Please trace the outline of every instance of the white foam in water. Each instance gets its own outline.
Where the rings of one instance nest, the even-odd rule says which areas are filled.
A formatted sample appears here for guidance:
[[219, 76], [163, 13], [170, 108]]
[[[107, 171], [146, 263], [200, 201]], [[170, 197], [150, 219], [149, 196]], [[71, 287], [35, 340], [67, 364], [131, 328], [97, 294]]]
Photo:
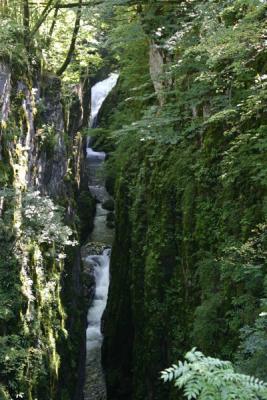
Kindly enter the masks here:
[[[87, 315], [86, 344], [87, 349], [86, 354], [86, 367], [84, 397], [85, 400], [91, 399], [106, 399], [106, 395], [105, 380], [101, 364], [101, 347], [102, 343], [101, 324], [101, 319], [107, 303], [109, 280], [109, 271], [110, 249], [105, 249], [102, 255], [92, 255], [87, 257], [87, 261], [93, 267], [96, 285], [94, 298]], [[101, 204], [110, 198], [105, 188], [105, 181], [103, 173], [103, 164], [105, 160], [105, 153], [94, 151], [91, 146], [91, 138], [87, 139], [87, 159], [88, 187], [93, 197], [97, 200], [96, 213], [94, 220], [94, 228], [90, 236], [90, 241], [104, 243], [111, 245], [113, 238], [113, 230], [106, 227], [106, 218], [108, 211], [103, 209]], [[111, 74], [111, 76], [105, 80], [96, 84], [92, 89], [91, 96], [92, 97], [90, 127], [92, 128], [96, 126], [97, 116], [103, 102], [117, 82], [118, 74]]]
[[95, 279], [96, 285], [95, 294], [93, 302], [88, 312], [87, 317], [88, 326], [86, 332], [87, 346], [87, 350], [91, 350], [100, 347], [102, 342], [101, 325], [101, 318], [106, 306], [108, 293], [109, 279], [109, 266], [110, 256], [109, 258], [110, 249], [105, 249], [102, 255], [98, 255], [88, 256], [86, 260], [93, 264], [94, 268]]
[[108, 78], [94, 85], [91, 90], [91, 116], [90, 121], [91, 119], [91, 125], [92, 125], [104, 101], [117, 82], [119, 75], [115, 73], [112, 73]]
[[[112, 73], [108, 78], [94, 85], [91, 90], [91, 109], [90, 122], [90, 126], [93, 127], [95, 121], [99, 111], [104, 101], [115, 85], [116, 85], [119, 75], [120, 74]], [[103, 161], [105, 158], [105, 152], [97, 152], [93, 150], [90, 146], [91, 139], [89, 136], [87, 143], [87, 157], [95, 161], [99, 160]]]
[[104, 161], [105, 159], [106, 154], [103, 152], [99, 152], [95, 151], [91, 148], [87, 147], [87, 157], [93, 160], [94, 158], [96, 161], [101, 160], [99, 161]]

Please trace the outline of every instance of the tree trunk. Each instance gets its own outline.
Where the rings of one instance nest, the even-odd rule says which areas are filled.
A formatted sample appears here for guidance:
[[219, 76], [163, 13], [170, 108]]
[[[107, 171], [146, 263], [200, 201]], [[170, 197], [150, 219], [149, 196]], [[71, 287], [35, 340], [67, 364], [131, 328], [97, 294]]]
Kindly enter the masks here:
[[75, 49], [75, 46], [77, 38], [79, 32], [81, 16], [82, 12], [82, 0], [79, 0], [76, 17], [75, 24], [69, 49], [66, 57], [65, 60], [62, 65], [57, 71], [57, 75], [60, 76], [64, 73], [70, 62]]
[[28, 0], [23, 0], [23, 18], [24, 36], [24, 40], [25, 46], [28, 51], [29, 47], [29, 42], [30, 36], [29, 32], [30, 28], [29, 29], [30, 23], [30, 13]]
[[[31, 36], [35, 36], [33, 35], [38, 31], [40, 27], [43, 23], [54, 6], [53, 5], [53, 1], [55, 0], [49, 0], [46, 6], [43, 10], [42, 13], [35, 24], [31, 32]], [[58, 0], [55, 6], [60, 2]]]
[[59, 8], [56, 8], [54, 14], [53, 19], [49, 32], [50, 41], [51, 41], [53, 33], [56, 23], [58, 14]]

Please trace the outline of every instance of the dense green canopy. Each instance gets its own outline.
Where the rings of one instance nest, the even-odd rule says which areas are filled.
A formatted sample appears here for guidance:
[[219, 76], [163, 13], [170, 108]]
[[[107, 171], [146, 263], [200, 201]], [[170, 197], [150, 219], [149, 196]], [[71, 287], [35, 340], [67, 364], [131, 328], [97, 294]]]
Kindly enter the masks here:
[[[108, 400], [175, 400], [183, 395], [159, 380], [159, 372], [181, 359], [187, 350], [195, 346], [208, 357], [196, 352], [208, 377], [220, 374], [221, 381], [211, 389], [221, 396], [225, 385], [237, 399], [249, 379], [251, 393], [258, 399], [254, 378], [247, 378], [245, 374], [267, 381], [267, 235], [267, 163], [266, 159], [267, 141], [267, 0], [37, 0], [0, 0], [0, 185], [0, 399], [71, 400], [81, 384], [85, 322], [85, 305], [78, 242], [82, 242], [92, 226], [95, 204], [84, 183], [84, 159], [85, 135], [93, 135], [95, 148], [109, 152], [106, 168], [106, 185], [116, 202], [116, 232], [111, 261], [111, 286], [104, 324], [103, 362], [107, 380]], [[91, 86], [115, 71], [119, 72], [118, 84], [103, 103], [96, 130], [88, 128]], [[189, 367], [188, 375], [193, 395], [196, 382], [205, 391], [206, 378], [199, 377], [199, 359]], [[169, 380], [175, 379], [175, 371], [180, 374], [178, 387], [186, 387], [186, 377], [175, 367], [169, 367]], [[267, 389], [264, 383], [259, 383], [259, 391]], [[198, 388], [194, 398], [201, 396]], [[226, 364], [229, 375], [223, 373]]]

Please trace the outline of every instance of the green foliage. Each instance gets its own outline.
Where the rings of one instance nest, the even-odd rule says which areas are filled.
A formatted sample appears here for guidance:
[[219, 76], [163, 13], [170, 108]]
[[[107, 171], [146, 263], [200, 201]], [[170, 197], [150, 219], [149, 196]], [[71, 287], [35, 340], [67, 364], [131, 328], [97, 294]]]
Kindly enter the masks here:
[[[74, 29], [77, 12], [77, 7], [68, 6], [68, 2], [48, 0], [37, 6], [27, 0], [22, 4], [16, 0], [1, 4], [0, 9], [1, 24], [0, 31], [0, 59], [9, 62], [17, 77], [29, 72], [39, 69], [41, 61], [45, 70], [55, 73], [64, 62], [69, 50]], [[106, 28], [105, 22], [99, 19], [99, 8], [92, 3], [89, 7], [82, 7], [79, 28], [76, 33], [74, 46], [71, 52], [67, 71], [64, 76], [64, 81], [68, 84], [79, 83], [80, 77], [85, 75], [94, 76], [99, 69], [105, 66], [102, 55], [104, 44], [104, 35]], [[106, 64], [110, 63], [109, 59]]]
[[74, 241], [70, 240], [70, 236], [72, 235], [72, 230], [63, 224], [63, 208], [56, 206], [50, 198], [46, 196], [41, 196], [39, 191], [31, 192], [26, 193], [23, 199], [22, 204], [23, 209], [22, 210], [23, 222], [22, 226], [23, 234], [31, 240], [35, 240], [39, 244], [46, 244], [55, 246], [56, 248], [62, 249], [68, 245], [75, 245]]
[[[136, 17], [136, 11], [129, 9], [126, 15], [120, 7], [115, 14], [118, 20], [126, 24], [116, 23], [111, 28], [106, 45], [112, 53], [111, 54], [116, 58], [120, 69], [119, 86], [114, 91], [114, 96], [111, 95], [110, 100], [106, 106], [104, 105], [105, 115], [100, 114], [101, 127], [108, 127], [109, 132], [112, 134], [119, 129], [123, 127], [124, 132], [130, 127], [132, 122], [138, 121], [149, 103], [151, 94], [153, 90], [149, 74], [148, 54], [149, 48], [149, 44], [148, 39], [143, 31], [140, 19]], [[116, 113], [110, 106], [116, 103]], [[123, 36], [124, 40], [120, 40]], [[127, 25], [127, 30], [124, 29]]]
[[[96, 10], [91, 7], [89, 13], [84, 6], [79, 32], [71, 62], [65, 74], [63, 79], [66, 84], [78, 83], [82, 75], [86, 74], [92, 76], [103, 66], [104, 62], [101, 54], [101, 50], [103, 46], [103, 36], [98, 34], [98, 28], [101, 28], [101, 24], [99, 21], [99, 16]], [[57, 17], [55, 27], [51, 37], [48, 29], [52, 21], [52, 13], [48, 18], [46, 22], [46, 26], [43, 27], [42, 32], [43, 39], [45, 44], [43, 53], [46, 69], [50, 71], [56, 71], [60, 65], [64, 62], [69, 47], [76, 14], [75, 8], [73, 9], [62, 9]], [[103, 34], [104, 32], [104, 24], [102, 23]], [[90, 69], [87, 68], [90, 64]]]
[[[177, 6], [176, 13], [180, 15], [175, 27], [176, 33], [167, 39], [168, 27], [175, 28], [170, 24], [158, 25], [159, 29], [156, 41], [163, 57], [170, 57], [159, 77], [163, 83], [162, 96], [166, 98], [163, 108], [153, 104], [152, 108], [146, 108], [139, 119], [135, 118], [134, 124], [125, 124], [119, 134], [136, 131], [143, 139], [152, 137], [165, 143], [178, 143], [185, 137], [192, 137], [205, 135], [210, 125], [223, 126], [226, 135], [228, 130], [233, 133], [244, 127], [245, 122], [255, 117], [257, 112], [263, 112], [262, 108], [266, 94], [263, 59], [266, 55], [266, 48], [263, 38], [265, 30], [264, 16], [266, 12], [266, 6], [258, 0], [248, 6], [245, 2], [239, 6], [233, 2], [239, 16], [234, 27], [225, 23], [220, 14], [227, 10], [227, 3], [213, 1], [204, 5], [190, 1]], [[126, 44], [122, 44], [119, 40], [117, 45], [121, 50], [124, 46], [131, 52], [127, 58], [120, 60], [122, 71], [127, 70], [127, 81], [132, 91], [136, 84], [129, 84], [131, 77], [136, 78], [129, 68], [134, 69], [130, 58], [135, 50], [135, 34], [132, 41], [126, 35]], [[129, 100], [145, 99], [145, 92], [141, 89], [141, 93], [133, 93]], [[154, 20], [160, 24], [160, 18], [155, 11]], [[248, 102], [252, 102], [255, 106], [242, 107]], [[118, 30], [120, 37], [124, 27], [120, 26]], [[168, 19], [173, 14], [167, 10]], [[247, 60], [254, 60], [249, 64]]]
[[0, 35], [1, 40], [0, 49], [0, 60], [6, 61], [12, 65], [15, 70], [27, 71], [27, 67], [28, 63], [27, 54], [23, 41], [23, 29], [19, 23], [10, 18], [1, 18]]
[[214, 399], [212, 400], [233, 399], [247, 400], [256, 399], [267, 399], [267, 384], [256, 378], [246, 375], [236, 373], [230, 362], [204, 356], [201, 352], [193, 349], [185, 355], [186, 362], [182, 363], [181, 360], [178, 365], [174, 365], [161, 373], [161, 377], [165, 382], [170, 381], [174, 381], [176, 387], [180, 389], [184, 389], [184, 395], [189, 400], [194, 399], [205, 400]]
[[[266, 211], [266, 2], [251, 0], [152, 2], [138, 2], [116, 0], [83, 10], [80, 31], [65, 79], [66, 83], [77, 83], [81, 74], [88, 73], [91, 78], [98, 69], [106, 66], [102, 56], [108, 53], [107, 64], [120, 68], [119, 84], [105, 106], [109, 109], [101, 119], [102, 128], [97, 132], [96, 146], [105, 143], [112, 152], [115, 142], [118, 147], [109, 160], [111, 188], [115, 179], [117, 233], [112, 258], [112, 278], [105, 346], [108, 385], [118, 397], [159, 400], [176, 398], [177, 394], [157, 381], [157, 372], [195, 343], [205, 353], [237, 361], [240, 370], [262, 378], [266, 378]], [[65, 243], [69, 244], [70, 232], [63, 224], [62, 213], [49, 199], [34, 192], [18, 196], [1, 218], [0, 281], [1, 320], [0, 329], [2, 344], [0, 377], [5, 387], [2, 391], [13, 397], [21, 395], [46, 400], [56, 398], [59, 362], [58, 347], [65, 345], [64, 311], [60, 293]], [[54, 31], [50, 34], [54, 16], [52, 11], [29, 40], [24, 31], [32, 31], [47, 3], [35, 9], [31, 2], [29, 27], [22, 27], [23, 19], [21, 4], [14, 3], [16, 7], [1, 11], [1, 57], [28, 67], [29, 53], [33, 54], [41, 48], [44, 67], [52, 71], [57, 70], [67, 54], [76, 9], [61, 9], [55, 21]], [[162, 87], [156, 93], [150, 76], [149, 53], [152, 44], [158, 50], [162, 63], [158, 77]], [[40, 125], [40, 148], [52, 153], [56, 137], [52, 127]], [[80, 217], [85, 218], [85, 208], [91, 201], [85, 196], [80, 196]], [[10, 129], [10, 140], [19, 141], [20, 132]], [[7, 168], [1, 182], [9, 184], [12, 177]], [[66, 298], [74, 311], [76, 307], [70, 292]], [[244, 383], [227, 364], [232, 376]], [[23, 124], [17, 114], [17, 125]], [[65, 88], [66, 97], [72, 91]]]
[[[53, 74], [66, 55], [73, 29], [73, 19], [77, 8], [60, 10], [57, 17], [53, 22], [56, 1], [52, 1], [44, 20], [40, 20], [50, 0], [37, 5], [27, 1], [19, 3], [15, 0], [0, 3], [0, 61], [11, 70], [11, 92], [6, 104], [9, 110], [8, 121], [2, 124], [1, 140], [0, 180], [3, 189], [0, 193], [0, 394], [0, 399], [50, 400], [58, 398], [70, 399], [75, 391], [79, 373], [80, 347], [83, 339], [85, 311], [83, 305], [79, 250], [73, 236], [80, 236], [78, 231], [73, 232], [65, 222], [78, 230], [78, 219], [75, 215], [76, 198], [80, 169], [81, 138], [75, 131], [69, 137], [54, 128], [53, 121], [63, 112], [63, 123], [67, 125], [68, 113], [67, 95], [73, 99], [73, 86], [64, 87], [64, 93], [59, 93], [61, 89], [60, 80], [55, 78]], [[77, 84], [83, 74], [92, 76], [103, 63], [99, 51], [104, 39], [96, 39], [96, 28], [90, 24], [97, 19], [95, 11], [82, 20], [82, 25], [66, 81]], [[45, 169], [44, 180], [49, 181], [56, 167], [65, 170], [65, 164], [69, 167], [61, 187], [59, 202], [66, 207], [58, 207], [53, 199], [42, 194], [53, 189], [43, 186], [39, 179]], [[55, 155], [55, 147], [62, 145], [67, 160], [60, 159], [57, 167], [50, 158]], [[89, 207], [80, 212], [85, 219], [93, 214], [93, 201], [87, 199], [82, 205]], [[36, 171], [41, 161], [44, 170]], [[37, 86], [40, 90], [35, 98], [36, 90], [30, 90]], [[41, 193], [34, 188], [38, 181]], [[55, 21], [55, 30], [48, 34]], [[88, 73], [88, 62], [92, 67]], [[42, 73], [49, 68], [49, 73]], [[28, 185], [34, 186], [29, 190]]]
[[42, 150], [46, 153], [48, 157], [51, 157], [53, 153], [58, 137], [56, 132], [53, 126], [49, 125], [42, 125], [42, 127], [38, 129], [37, 134], [38, 140], [40, 145], [40, 149], [42, 152]]
[[5, 400], [10, 400], [10, 397], [3, 386], [1, 384], [0, 386], [0, 394], [2, 399]]
[[35, 398], [49, 400], [55, 397], [57, 389], [58, 375], [60, 360], [57, 348], [58, 344], [66, 342], [66, 336], [65, 321], [66, 317], [61, 298], [61, 285], [63, 262], [66, 246], [75, 245], [74, 241], [70, 239], [72, 232], [70, 228], [64, 225], [63, 218], [63, 209], [54, 205], [53, 201], [47, 196], [41, 196], [39, 192], [16, 192], [12, 189], [6, 189], [0, 192], [3, 199], [3, 210], [0, 222], [0, 235], [2, 243], [0, 254], [0, 321], [0, 340], [1, 344], [0, 359], [0, 378], [5, 387], [4, 391], [14, 398], [18, 397], [28, 399]]
[[77, 202], [78, 211], [78, 215], [80, 220], [79, 224], [81, 241], [84, 242], [93, 228], [93, 223], [95, 211], [95, 201], [90, 194], [90, 192], [86, 191], [82, 191], [79, 195]]
[[267, 332], [266, 328], [267, 323], [266, 318], [266, 312], [262, 312], [259, 317], [252, 326], [246, 326], [241, 329], [241, 343], [238, 350], [236, 358], [236, 362], [240, 370], [241, 370], [249, 374], [254, 374], [261, 379], [266, 379], [267, 374], [265, 369], [266, 361]]
[[[178, 396], [172, 389], [156, 384], [157, 371], [181, 356], [186, 349], [196, 345], [206, 354], [236, 362], [241, 371], [266, 380], [266, 349], [265, 320], [259, 316], [266, 311], [266, 125], [266, 3], [259, 1], [188, 1], [169, 4], [154, 2], [143, 4], [142, 10], [132, 17], [133, 41], [122, 25], [112, 31], [115, 52], [121, 67], [121, 75], [116, 91], [114, 112], [100, 122], [114, 137], [117, 148], [109, 160], [110, 176], [117, 176], [115, 188], [116, 206], [116, 248], [124, 248], [124, 258], [117, 253], [114, 259], [113, 279], [119, 285], [128, 285], [124, 290], [125, 299], [130, 302], [132, 312], [118, 338], [110, 324], [116, 319], [123, 319], [123, 312], [120, 308], [121, 295], [115, 282], [109, 298], [109, 320], [107, 330], [107, 357], [124, 337], [128, 337], [131, 328], [135, 333], [126, 350], [122, 349], [118, 356], [119, 362], [109, 362], [107, 373], [110, 391], [119, 397], [120, 391], [126, 390], [116, 377], [122, 375], [132, 383], [134, 400], [152, 398], [156, 400], [174, 399]], [[149, 51], [151, 42], [158, 49], [163, 64], [158, 77], [163, 85], [156, 94], [149, 75]], [[125, 353], [132, 360], [127, 369], [122, 367]], [[143, 60], [138, 56], [143, 52]]]

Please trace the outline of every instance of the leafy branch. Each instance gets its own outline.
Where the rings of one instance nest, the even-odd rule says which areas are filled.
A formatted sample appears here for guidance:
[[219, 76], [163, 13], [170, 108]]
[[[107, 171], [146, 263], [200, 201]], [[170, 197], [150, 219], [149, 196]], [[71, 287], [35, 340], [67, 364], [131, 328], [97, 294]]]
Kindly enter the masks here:
[[252, 376], [236, 373], [231, 362], [210, 357], [206, 357], [199, 351], [194, 348], [186, 354], [184, 362], [179, 361], [177, 365], [175, 364], [161, 372], [161, 378], [164, 382], [173, 381], [176, 387], [184, 390], [185, 397], [189, 400], [193, 399], [206, 400], [228, 400], [232, 399], [247, 400], [260, 400], [267, 399], [267, 384], [259, 379]]

